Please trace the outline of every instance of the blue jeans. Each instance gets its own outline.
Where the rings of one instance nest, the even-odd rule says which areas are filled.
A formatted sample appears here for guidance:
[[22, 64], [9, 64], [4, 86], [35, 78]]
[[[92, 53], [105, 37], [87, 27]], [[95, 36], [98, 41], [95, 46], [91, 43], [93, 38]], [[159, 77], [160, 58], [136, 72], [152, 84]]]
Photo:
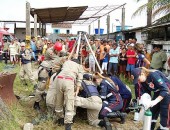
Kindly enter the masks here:
[[114, 74], [117, 74], [118, 64], [119, 63], [113, 63], [109, 62], [108, 73], [109, 74], [111, 74], [112, 67], [114, 70]]

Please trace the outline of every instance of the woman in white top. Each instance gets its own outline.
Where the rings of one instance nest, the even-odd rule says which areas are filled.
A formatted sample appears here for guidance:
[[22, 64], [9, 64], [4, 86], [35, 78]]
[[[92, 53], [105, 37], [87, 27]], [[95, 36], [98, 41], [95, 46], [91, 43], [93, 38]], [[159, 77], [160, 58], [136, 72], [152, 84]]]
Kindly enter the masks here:
[[16, 57], [15, 55], [17, 54], [16, 49], [16, 44], [15, 46], [14, 41], [11, 41], [11, 44], [9, 46], [10, 58], [10, 62], [11, 60], [12, 65], [15, 65]]

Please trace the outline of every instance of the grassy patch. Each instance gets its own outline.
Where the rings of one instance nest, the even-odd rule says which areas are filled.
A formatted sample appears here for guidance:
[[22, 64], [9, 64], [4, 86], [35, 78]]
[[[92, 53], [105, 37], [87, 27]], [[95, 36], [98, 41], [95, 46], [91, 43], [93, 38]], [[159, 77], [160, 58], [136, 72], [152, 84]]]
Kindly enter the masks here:
[[[33, 102], [32, 102], [28, 100], [22, 100], [11, 106], [9, 106], [9, 108], [14, 118], [13, 120], [9, 120], [5, 121], [4, 120], [0, 120], [0, 130], [22, 130], [25, 123], [33, 122], [32, 121], [33, 119], [37, 119], [40, 115], [33, 109]], [[6, 67], [5, 68], [5, 64], [1, 63], [0, 64], [0, 71], [3, 72], [13, 72], [17, 73], [16, 80], [15, 78], [14, 85], [14, 92], [15, 94], [20, 96], [23, 98], [28, 97], [29, 94], [33, 92], [33, 86], [28, 79], [26, 81], [28, 85], [29, 86], [24, 86], [24, 83], [20, 81], [19, 76], [19, 72], [20, 68], [17, 64], [14, 68]], [[64, 128], [65, 127], [60, 127], [56, 125], [54, 125], [52, 120], [49, 119], [49, 120], [43, 122], [43, 121], [38, 125], [34, 125], [34, 130], [63, 130]], [[77, 118], [73, 126], [73, 130], [101, 130], [101, 128], [96, 128], [88, 125], [87, 120]], [[132, 127], [133, 125], [135, 126], [132, 121], [133, 119], [133, 114], [129, 114], [128, 117], [127, 123], [123, 125], [119, 125], [121, 124], [114, 121], [111, 121], [113, 125], [116, 125], [123, 129], [125, 129], [129, 126]], [[126, 79], [124, 79], [121, 75], [121, 80], [127, 85], [131, 88], [133, 97], [134, 97], [134, 86]], [[41, 102], [41, 106], [43, 106], [45, 102]], [[137, 127], [138, 129], [138, 124]]]

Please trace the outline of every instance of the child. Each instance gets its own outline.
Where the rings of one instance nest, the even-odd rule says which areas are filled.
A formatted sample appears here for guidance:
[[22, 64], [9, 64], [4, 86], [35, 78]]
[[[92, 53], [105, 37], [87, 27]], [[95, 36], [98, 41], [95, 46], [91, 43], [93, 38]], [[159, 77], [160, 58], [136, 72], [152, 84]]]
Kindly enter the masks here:
[[104, 59], [103, 57], [102, 68], [102, 69], [106, 75], [107, 73], [107, 67], [109, 59], [109, 54], [107, 52], [107, 48], [105, 46], [103, 54]]

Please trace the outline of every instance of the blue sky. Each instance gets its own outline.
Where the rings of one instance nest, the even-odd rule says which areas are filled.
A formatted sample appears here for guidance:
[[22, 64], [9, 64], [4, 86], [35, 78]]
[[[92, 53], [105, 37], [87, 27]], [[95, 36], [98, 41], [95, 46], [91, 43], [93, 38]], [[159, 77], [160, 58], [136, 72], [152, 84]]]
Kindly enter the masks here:
[[[124, 3], [127, 3], [125, 7], [126, 11], [125, 15], [126, 21], [125, 20], [126, 25], [130, 25], [134, 27], [146, 26], [146, 13], [143, 13], [143, 14], [132, 19], [131, 17], [134, 11], [141, 5], [147, 2], [147, 0], [141, 0], [140, 4], [135, 1], [137, 0], [27, 0], [30, 4], [32, 8], [42, 8], [53, 7], [78, 6], [83, 6], [85, 5], [92, 6], [111, 5], [120, 5]], [[1, 14], [0, 15], [0, 19], [3, 20], [25, 20], [25, 6], [26, 0], [5, 0], [1, 0], [0, 9]], [[110, 14], [111, 18], [111, 29], [112, 27], [113, 26], [120, 25], [120, 22], [118, 22], [114, 19], [119, 19], [121, 22], [121, 11], [120, 9], [115, 11]], [[104, 28], [106, 31], [106, 17], [102, 17], [104, 18], [101, 18], [101, 28]], [[73, 30], [88, 30], [88, 27], [86, 26], [75, 26], [75, 29]], [[93, 32], [94, 28], [97, 28], [97, 21], [91, 24], [92, 29], [91, 32]], [[2, 24], [1, 22], [0, 27]], [[32, 17], [31, 20], [33, 20]]]

